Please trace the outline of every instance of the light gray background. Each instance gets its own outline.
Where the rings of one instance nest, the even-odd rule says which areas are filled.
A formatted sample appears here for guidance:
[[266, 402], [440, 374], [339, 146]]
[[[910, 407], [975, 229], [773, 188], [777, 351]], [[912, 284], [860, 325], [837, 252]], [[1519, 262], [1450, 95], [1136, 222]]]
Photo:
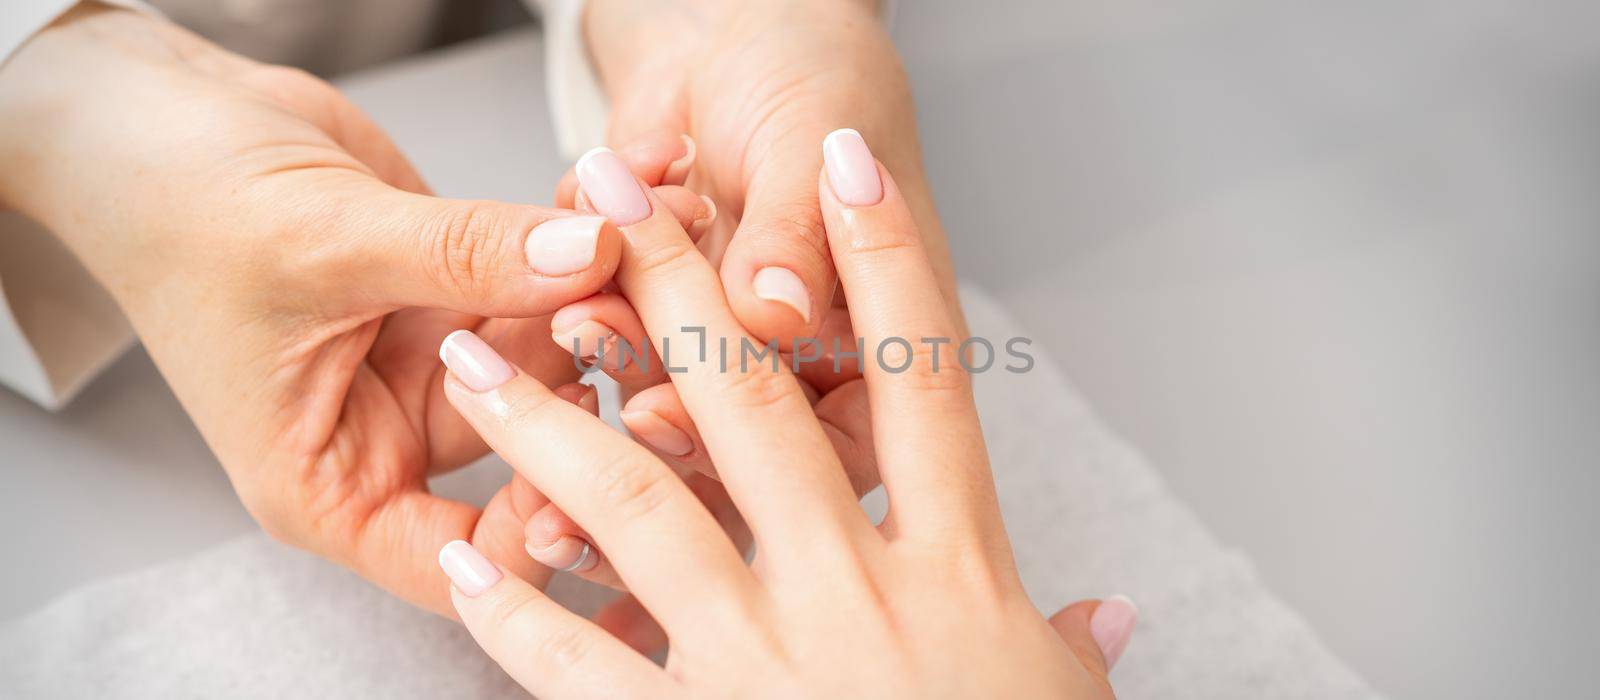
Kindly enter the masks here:
[[[1379, 689], [1396, 697], [1565, 697], [1585, 694], [1597, 681], [1591, 640], [1600, 612], [1591, 592], [1600, 581], [1591, 498], [1600, 482], [1600, 115], [1600, 14], [1592, 3], [1434, 2], [967, 2], [903, 1], [895, 29], [916, 86], [927, 158], [964, 276], [995, 291], [1063, 365], [1109, 421], [1141, 448], [1222, 539], [1253, 554], [1267, 580]], [[0, 459], [15, 479], [0, 496], [0, 542], [14, 563], [0, 596], [0, 616], [12, 617], [73, 584], [190, 551], [251, 528], [203, 445], [141, 353], [126, 358], [63, 415], [48, 416], [12, 394], [0, 395]], [[405, 66], [426, 92], [364, 91], [361, 77], [348, 85], [428, 173], [455, 173], [444, 193], [540, 202], [559, 173], [546, 133], [505, 137], [545, 119], [449, 100], [453, 75]], [[536, 83], [532, 72], [481, 78]]]

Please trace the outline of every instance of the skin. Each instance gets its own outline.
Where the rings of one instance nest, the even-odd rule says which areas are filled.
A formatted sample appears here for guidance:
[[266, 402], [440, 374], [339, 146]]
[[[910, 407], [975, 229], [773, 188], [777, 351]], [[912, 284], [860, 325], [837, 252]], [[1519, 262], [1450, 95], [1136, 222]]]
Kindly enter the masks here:
[[[644, 609], [659, 622], [671, 649], [664, 669], [506, 571], [488, 586], [452, 590], [452, 601], [474, 637], [516, 681], [540, 697], [1112, 697], [1105, 658], [1089, 630], [1098, 602], [1077, 603], [1048, 620], [1031, 606], [1017, 574], [1001, 519], [968, 377], [956, 366], [935, 366], [926, 352], [914, 354], [907, 372], [891, 373], [870, 362], [864, 373], [880, 471], [890, 500], [890, 517], [877, 527], [864, 518], [836, 453], [798, 382], [786, 369], [718, 372], [716, 357], [687, 359], [688, 371], [670, 378], [732, 500], [751, 528], [760, 555], [749, 566], [707, 509], [667, 463], [556, 397], [525, 372], [481, 393], [447, 377], [446, 395], [495, 450], [596, 539]], [[877, 204], [847, 207], [833, 197], [825, 174], [816, 185], [842, 286], [860, 293], [850, 310], [853, 323], [867, 338], [945, 336], [956, 333], [955, 310], [940, 300], [939, 280], [902, 194], [879, 163], [885, 193]], [[659, 213], [627, 227], [617, 283], [659, 345], [690, 338], [680, 327], [704, 325], [714, 337], [742, 338], [745, 334], [713, 271], [678, 223]]]
[[[245, 506], [271, 535], [340, 563], [417, 605], [453, 615], [432, 557], [442, 542], [463, 538], [503, 557], [526, 580], [542, 584], [551, 572], [523, 554], [523, 524], [548, 502], [525, 482], [508, 483], [484, 509], [428, 494], [426, 478], [476, 460], [487, 448], [442, 396], [442, 367], [431, 349], [452, 328], [472, 327], [548, 385], [559, 387], [578, 378], [569, 354], [550, 341], [549, 314], [608, 285], [620, 257], [620, 232], [603, 226], [591, 265], [570, 274], [542, 275], [528, 264], [523, 245], [537, 225], [573, 211], [495, 202], [437, 199], [381, 130], [329, 85], [298, 70], [253, 63], [159, 19], [84, 3], [30, 40], [0, 71], [0, 201], [40, 222], [56, 233], [119, 302], [153, 359], [221, 462]], [[704, 206], [682, 187], [663, 187], [664, 208], [689, 224]]]
[[[585, 32], [593, 59], [612, 102], [608, 139], [614, 147], [656, 140], [658, 149], [682, 153], [677, 134], [691, 136], [697, 151], [687, 186], [714, 199], [720, 213], [704, 249], [718, 268], [729, 304], [744, 327], [759, 341], [814, 337], [841, 304], [812, 174], [821, 166], [820, 141], [827, 132], [844, 125], [858, 129], [899, 177], [945, 300], [959, 312], [954, 275], [943, 231], [923, 171], [911, 92], [899, 58], [870, 0], [593, 0], [586, 5]], [[756, 297], [750, 285], [756, 271], [769, 265], [790, 269], [805, 282], [811, 297], [810, 323], [786, 305]], [[569, 177], [558, 192], [556, 204], [568, 207], [577, 182]], [[964, 321], [955, 322], [964, 338]]]

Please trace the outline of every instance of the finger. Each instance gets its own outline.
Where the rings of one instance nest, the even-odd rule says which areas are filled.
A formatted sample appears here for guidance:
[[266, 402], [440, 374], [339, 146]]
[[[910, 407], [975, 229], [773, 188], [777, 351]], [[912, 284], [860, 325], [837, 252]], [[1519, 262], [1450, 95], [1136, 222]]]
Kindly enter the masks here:
[[275, 180], [274, 196], [296, 201], [316, 196], [314, 205], [285, 208], [287, 220], [269, 223], [282, 233], [273, 243], [302, 253], [288, 258], [296, 267], [282, 271], [283, 276], [309, 282], [327, 299], [353, 299], [356, 312], [386, 311], [406, 307], [442, 308], [482, 316], [521, 318], [542, 315], [598, 291], [611, 280], [620, 250], [620, 233], [603, 219], [560, 210], [485, 201], [450, 200], [401, 191], [353, 170], [334, 174], [318, 172], [289, 173]]
[[[669, 372], [681, 400], [699, 425], [717, 425], [718, 431], [702, 434], [708, 454], [717, 464], [722, 481], [748, 521], [758, 541], [782, 540], [776, 550], [792, 557], [778, 563], [795, 563], [816, 558], [846, 558], [856, 556], [841, 543], [861, 541], [861, 527], [868, 525], [797, 382], [787, 371], [759, 360], [742, 368], [735, 357], [750, 341], [726, 304], [715, 273], [674, 220], [607, 149], [596, 149], [581, 159], [576, 170], [596, 209], [618, 224], [628, 238], [616, 281], [651, 333], [653, 343], [666, 362], [683, 367], [683, 372]], [[814, 560], [802, 565], [814, 569]]]
[[835, 388], [823, 396], [813, 408], [844, 468], [854, 492], [858, 498], [881, 484], [877, 466], [867, 385], [863, 380], [857, 379]]
[[551, 319], [551, 337], [560, 350], [591, 366], [598, 367], [621, 385], [625, 396], [640, 390], [667, 381], [662, 361], [652, 347], [644, 326], [628, 302], [618, 294], [601, 293], [560, 309]]
[[607, 554], [625, 585], [655, 613], [669, 632], [704, 628], [708, 620], [733, 620], [751, 613], [756, 588], [752, 574], [715, 521], [674, 472], [658, 460], [587, 412], [562, 400], [532, 378], [519, 372], [469, 331], [459, 331], [446, 338], [440, 352], [449, 370], [446, 395], [495, 451], [575, 520]]
[[850, 323], [848, 308], [833, 305], [824, 314], [824, 318], [813, 342], [795, 348], [793, 366], [797, 368], [797, 375], [822, 393], [827, 393], [845, 383], [860, 378], [862, 358], [865, 353], [860, 339], [856, 336]]
[[1004, 535], [968, 376], [950, 344], [958, 332], [911, 216], [892, 179], [882, 170], [853, 129], [832, 132], [824, 143], [827, 166], [819, 177], [822, 209], [841, 282], [850, 300], [849, 311], [854, 332], [863, 337], [868, 356], [864, 364], [879, 472], [890, 498], [890, 516], [898, 532], [913, 533], [946, 544], [998, 545], [990, 549], [1004, 549]]
[[[547, 386], [562, 386], [579, 378], [580, 374], [570, 355], [550, 344], [550, 316], [525, 319], [490, 319], [479, 324], [475, 332], [508, 360]], [[472, 462], [483, 456], [488, 449], [483, 440], [444, 397], [443, 368], [436, 353], [428, 352], [415, 358], [427, 366], [412, 370], [428, 378], [424, 425], [430, 457], [430, 473], [443, 473]], [[391, 348], [401, 342], [415, 343], [410, 347], [437, 347], [447, 335], [462, 325], [439, 328], [438, 323], [448, 318], [430, 322], [428, 331], [424, 336], [419, 329], [404, 338], [383, 338], [392, 330], [399, 330], [397, 323], [386, 323], [385, 334], [380, 334], [380, 341]], [[418, 310], [404, 309], [391, 316], [403, 316]]]
[[[592, 582], [615, 588], [622, 588], [621, 581], [589, 535], [556, 505], [548, 501], [527, 519], [522, 534], [524, 550], [529, 557], [546, 567], [557, 572], [572, 573]], [[558, 388], [553, 393], [593, 415], [598, 417], [598, 395], [594, 387], [578, 384], [569, 384]], [[522, 480], [519, 473], [513, 479]]]
[[[695, 141], [686, 134], [666, 129], [654, 129], [633, 137], [615, 151], [634, 174], [648, 186], [683, 185], [696, 159], [698, 150]], [[579, 186], [575, 168], [567, 171], [558, 183], [555, 202], [560, 207], [573, 209]]]
[[1116, 595], [1102, 601], [1094, 600], [1079, 601], [1061, 610], [1049, 618], [1050, 625], [1071, 649], [1080, 662], [1098, 678], [1104, 679], [1122, 656], [1137, 623], [1138, 609], [1126, 596]]
[[715, 477], [716, 473], [692, 420], [672, 384], [664, 382], [641, 391], [628, 400], [619, 414], [620, 419], [636, 439], [653, 450], [679, 473], [695, 471]]
[[572, 574], [601, 585], [619, 589], [625, 588], [619, 576], [587, 533], [555, 504], [551, 502], [527, 520], [523, 533], [526, 556], [557, 572]]
[[665, 633], [634, 596], [624, 594], [600, 609], [593, 617], [594, 623], [641, 654], [652, 655], [663, 649], [668, 641]]
[[818, 203], [815, 179], [809, 175], [821, 166], [815, 147], [799, 139], [768, 156], [750, 178], [738, 226], [723, 255], [720, 272], [730, 305], [743, 325], [759, 340], [778, 340], [785, 348], [794, 338], [814, 336], [825, 310], [830, 307], [837, 282]]
[[569, 611], [534, 588], [499, 567], [465, 542], [453, 541], [439, 550], [436, 561], [451, 580], [450, 595], [453, 606], [477, 643], [519, 684], [539, 697], [666, 697], [677, 694], [676, 684], [660, 668], [594, 624]]
[[[624, 424], [634, 436], [680, 473], [694, 471], [714, 479], [718, 478], [716, 467], [707, 454], [694, 422], [671, 383], [651, 387], [637, 394], [627, 402], [619, 415]], [[879, 485], [874, 454], [865, 383], [858, 379], [823, 396], [813, 405], [816, 415], [842, 464], [855, 495], [859, 497]]]

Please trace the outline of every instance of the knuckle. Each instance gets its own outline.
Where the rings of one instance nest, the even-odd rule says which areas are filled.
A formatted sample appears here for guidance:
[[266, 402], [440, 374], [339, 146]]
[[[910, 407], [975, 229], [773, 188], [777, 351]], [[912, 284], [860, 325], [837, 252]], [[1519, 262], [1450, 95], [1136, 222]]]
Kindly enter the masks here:
[[625, 520], [635, 520], [647, 518], [667, 503], [673, 496], [672, 484], [668, 480], [668, 474], [665, 469], [651, 469], [641, 461], [625, 455], [619, 455], [599, 465], [591, 471], [593, 487], [606, 507]]
[[492, 599], [489, 607], [484, 616], [495, 628], [502, 628], [524, 622], [537, 615], [536, 605], [538, 601], [534, 594], [524, 590], [512, 594], [498, 596]]
[[791, 375], [760, 369], [750, 371], [731, 371], [717, 375], [725, 378], [719, 392], [732, 405], [745, 411], [758, 411], [777, 405], [800, 390]]
[[761, 244], [782, 246], [796, 249], [800, 252], [814, 254], [823, 259], [827, 258], [829, 249], [827, 234], [818, 202], [814, 199], [809, 201], [801, 201], [779, 206], [766, 212], [767, 216], [759, 222], [753, 222], [747, 235]]
[[501, 257], [498, 253], [505, 218], [487, 203], [469, 203], [461, 206], [447, 208], [429, 228], [428, 245], [430, 259], [426, 260], [441, 283], [456, 290], [466, 299], [481, 299], [492, 286], [490, 281], [498, 275]]
[[908, 258], [912, 260], [925, 259], [920, 235], [913, 231], [887, 226], [875, 226], [870, 224], [860, 227], [851, 237], [846, 251], [848, 256], [868, 264], [904, 264]]
[[498, 410], [502, 422], [513, 429], [519, 426], [536, 425], [547, 419], [550, 411], [559, 405], [557, 397], [553, 394], [545, 391], [501, 391], [502, 406]]
[[885, 343], [879, 347], [877, 360], [884, 371], [899, 377], [898, 381], [916, 391], [934, 393], [961, 393], [970, 391], [970, 380], [967, 373], [957, 360], [948, 353], [944, 353], [936, 360], [930, 351], [918, 350], [901, 343]]
[[681, 240], [677, 240], [635, 250], [633, 257], [633, 269], [637, 275], [654, 277], [665, 276], [674, 276], [689, 269], [699, 255], [698, 251], [686, 237]]
[[556, 669], [581, 668], [585, 657], [593, 650], [593, 644], [582, 628], [572, 625], [551, 625], [541, 630], [530, 650], [533, 657], [539, 659], [547, 668]]

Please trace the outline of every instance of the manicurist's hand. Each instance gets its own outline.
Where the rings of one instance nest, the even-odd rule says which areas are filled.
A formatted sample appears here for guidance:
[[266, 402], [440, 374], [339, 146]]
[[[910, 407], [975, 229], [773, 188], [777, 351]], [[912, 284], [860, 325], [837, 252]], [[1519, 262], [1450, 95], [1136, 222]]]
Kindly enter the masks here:
[[[929, 353], [904, 354], [864, 366], [878, 466], [891, 503], [887, 520], [876, 527], [864, 516], [835, 452], [794, 376], [781, 368], [725, 369], [719, 352], [683, 353], [701, 336], [737, 343], [747, 337], [713, 270], [665, 207], [617, 163], [594, 163], [604, 185], [639, 205], [637, 218], [617, 222], [626, 237], [616, 280], [658, 348], [688, 369], [670, 378], [733, 502], [750, 526], [758, 551], [749, 566], [714, 518], [667, 463], [564, 400], [469, 333], [454, 334], [443, 344], [447, 396], [488, 443], [603, 547], [621, 579], [665, 632], [671, 647], [665, 670], [524, 582], [491, 554], [460, 541], [439, 551], [457, 611], [475, 638], [517, 681], [540, 697], [1112, 697], [1107, 675], [1133, 632], [1134, 609], [1122, 598], [1076, 603], [1047, 620], [1032, 607], [1018, 578], [1002, 524], [968, 378], [954, 362], [937, 363]], [[955, 319], [900, 189], [864, 148], [814, 178], [835, 265], [851, 300], [850, 319], [869, 344], [889, 338], [950, 337], [956, 332]]]
[[[432, 349], [452, 329], [470, 327], [540, 381], [559, 388], [578, 377], [569, 355], [550, 340], [548, 313], [601, 290], [618, 264], [621, 234], [603, 218], [532, 206], [435, 198], [384, 133], [332, 87], [302, 72], [247, 61], [157, 18], [85, 3], [30, 40], [0, 71], [0, 201], [53, 229], [119, 301], [160, 369], [226, 469], [245, 506], [273, 535], [336, 560], [415, 603], [449, 614], [445, 581], [432, 561], [441, 543], [468, 539], [537, 584], [550, 574], [524, 553], [523, 524], [548, 502], [524, 482], [511, 483], [484, 509], [430, 495], [425, 479], [480, 457], [487, 448], [442, 396], [441, 365]], [[676, 187], [660, 196], [698, 206], [699, 199]], [[571, 402], [593, 401], [584, 388], [561, 388]]]
[[[895, 49], [876, 16], [874, 0], [774, 0], [766, 3], [728, 0], [588, 0], [584, 28], [590, 52], [612, 101], [609, 142], [619, 149], [655, 135], [664, 159], [689, 158], [688, 186], [713, 198], [721, 212], [703, 247], [717, 266], [730, 306], [741, 323], [760, 341], [827, 335], [845, 322], [812, 173], [822, 164], [818, 145], [825, 134], [841, 125], [852, 126], [874, 144], [880, 157], [898, 176], [942, 295], [957, 316], [953, 330], [964, 332], [943, 232], [924, 178], [909, 87]], [[569, 177], [556, 204], [568, 207], [577, 179]]]

